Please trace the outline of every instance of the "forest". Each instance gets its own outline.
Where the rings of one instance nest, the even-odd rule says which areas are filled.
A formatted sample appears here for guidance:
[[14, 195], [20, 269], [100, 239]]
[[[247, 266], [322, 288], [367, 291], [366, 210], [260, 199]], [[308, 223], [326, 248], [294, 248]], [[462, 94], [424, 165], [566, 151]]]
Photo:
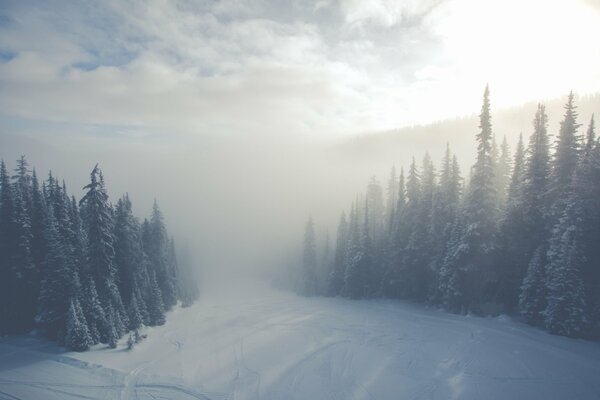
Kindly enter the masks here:
[[598, 339], [600, 331], [600, 143], [596, 136], [593, 114], [586, 129], [579, 121], [573, 93], [569, 95], [556, 137], [548, 131], [548, 117], [543, 104], [538, 104], [527, 146], [521, 136], [513, 155], [505, 138], [499, 146], [492, 127], [489, 87], [485, 87], [477, 135], [477, 153], [475, 162], [464, 178], [449, 144], [438, 170], [427, 153], [419, 165], [414, 159], [406, 171], [392, 169], [387, 185], [387, 199], [379, 182], [374, 176], [367, 186], [366, 194], [355, 197], [348, 214], [342, 212], [337, 230], [334, 251], [329, 250], [329, 236], [318, 241], [312, 216], [306, 224], [303, 250], [295, 285], [298, 291], [305, 295], [341, 296], [354, 299], [383, 297], [414, 300], [442, 308], [453, 313], [483, 315], [509, 314], [557, 335]]
[[127, 194], [118, 199], [116, 206], [110, 203], [102, 172], [97, 165], [91, 171], [89, 184], [84, 187], [85, 194], [79, 201], [68, 194], [65, 183], [49, 173], [47, 179], [41, 183], [34, 168], [31, 172], [24, 156], [17, 160], [13, 176], [9, 172], [3, 160], [0, 166], [0, 335], [26, 333], [33, 330], [71, 350], [84, 351], [101, 342], [115, 348], [118, 339], [129, 332], [129, 346], [141, 340], [139, 327], [165, 324], [165, 313], [179, 302], [184, 306], [190, 305], [197, 297], [198, 291], [189, 266], [186, 262], [178, 263], [174, 240], [167, 232], [162, 214], [155, 200], [151, 217], [140, 222], [133, 214], [132, 203]]

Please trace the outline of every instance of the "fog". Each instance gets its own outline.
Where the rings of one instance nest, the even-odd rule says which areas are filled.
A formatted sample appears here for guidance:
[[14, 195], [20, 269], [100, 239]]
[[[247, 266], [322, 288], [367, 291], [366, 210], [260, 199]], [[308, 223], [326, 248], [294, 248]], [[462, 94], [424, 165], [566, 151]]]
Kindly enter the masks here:
[[[600, 51], [581, 37], [598, 37], [598, 6], [594, 1], [522, 2], [515, 0], [485, 4], [471, 0], [394, 2], [375, 0], [367, 2], [345, 1], [294, 2], [290, 9], [275, 1], [119, 2], [74, 5], [59, 1], [3, 2], [0, 14], [0, 156], [12, 167], [16, 158], [23, 154], [41, 175], [52, 169], [78, 198], [96, 162], [103, 170], [112, 202], [129, 192], [138, 217], [148, 216], [154, 197], [163, 210], [169, 227], [179, 244], [189, 243], [200, 269], [256, 272], [281, 267], [288, 254], [294, 254], [300, 246], [303, 224], [309, 214], [316, 220], [318, 236], [334, 235], [338, 217], [374, 174], [384, 186], [391, 166], [406, 166], [413, 155], [420, 161], [427, 150], [438, 165], [447, 141], [458, 156], [465, 176], [474, 156], [474, 139], [483, 86], [490, 83], [496, 133], [514, 146], [518, 133], [529, 134], [536, 101], [549, 102], [550, 132], [555, 133], [566, 94], [571, 89], [584, 96], [599, 91]], [[581, 120], [586, 123], [599, 98], [581, 99]], [[577, 63], [555, 49], [567, 46], [577, 55]], [[568, 30], [559, 30], [566, 20], [571, 21]]]
[[[364, 188], [371, 176], [376, 176], [385, 188], [391, 166], [407, 167], [414, 155], [419, 163], [427, 150], [438, 167], [447, 142], [458, 156], [465, 177], [474, 159], [477, 109], [472, 116], [389, 132], [372, 132], [345, 138], [318, 137], [302, 135], [238, 134], [220, 136], [160, 135], [123, 138], [91, 132], [82, 134], [65, 125], [29, 127], [27, 132], [17, 126], [5, 124], [0, 135], [0, 155], [12, 168], [17, 157], [23, 154], [42, 177], [51, 169], [53, 174], [66, 181], [69, 191], [80, 198], [92, 167], [98, 162], [103, 171], [111, 199], [113, 203], [124, 193], [130, 193], [136, 215], [141, 218], [148, 216], [155, 197], [163, 210], [168, 228], [179, 244], [187, 244], [193, 251], [196, 266], [206, 274], [210, 272], [230, 273], [237, 275], [270, 272], [287, 268], [286, 263], [297, 256], [302, 243], [303, 226], [309, 215], [313, 217], [321, 241], [327, 232], [334, 238], [339, 215]], [[498, 137], [506, 135], [513, 150], [520, 131], [528, 139], [535, 103], [519, 107], [494, 111], [494, 127]], [[550, 134], [556, 134], [565, 97], [549, 100]], [[585, 123], [599, 104], [598, 96], [578, 98], [581, 121]]]

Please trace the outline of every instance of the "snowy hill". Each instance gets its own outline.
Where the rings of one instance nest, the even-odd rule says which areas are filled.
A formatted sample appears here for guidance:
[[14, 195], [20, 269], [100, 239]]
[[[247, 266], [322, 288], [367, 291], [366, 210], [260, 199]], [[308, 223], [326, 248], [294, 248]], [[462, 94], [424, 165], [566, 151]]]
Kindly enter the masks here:
[[352, 301], [343, 299], [305, 298], [270, 288], [265, 283], [244, 283], [206, 292], [194, 306], [170, 313], [166, 326], [152, 328], [147, 339], [131, 351], [127, 351], [123, 339], [117, 349], [96, 348], [86, 353], [63, 353], [54, 344], [31, 337], [7, 337], [0, 339], [0, 398], [13, 400], [56, 399], [296, 399], [300, 400], [333, 399], [597, 399], [600, 392], [600, 344], [557, 337], [503, 317], [487, 318], [457, 316], [411, 304], [393, 301]]

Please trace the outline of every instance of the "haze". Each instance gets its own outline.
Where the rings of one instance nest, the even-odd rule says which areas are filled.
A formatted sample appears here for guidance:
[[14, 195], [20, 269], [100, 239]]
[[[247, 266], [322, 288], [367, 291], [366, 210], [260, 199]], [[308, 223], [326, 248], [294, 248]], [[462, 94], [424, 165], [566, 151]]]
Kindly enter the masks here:
[[[24, 153], [41, 174], [51, 168], [78, 195], [96, 161], [104, 169], [112, 200], [129, 190], [138, 215], [148, 214], [153, 196], [157, 198], [176, 237], [193, 244], [202, 265], [212, 268], [259, 268], [299, 243], [303, 221], [312, 213], [322, 231], [333, 226], [339, 212], [373, 173], [383, 178], [392, 161], [405, 165], [410, 153], [421, 158], [421, 149], [403, 149], [376, 164], [348, 159], [337, 147], [358, 135], [477, 114], [484, 85], [490, 83], [494, 111], [531, 101], [561, 98], [571, 89], [583, 96], [600, 90], [600, 21], [600, 4], [596, 1], [516, 1], [479, 2], [472, 0], [438, 1], [323, 1], [314, 2], [240, 1], [201, 2], [129, 2], [3, 1], [0, 7], [0, 156], [12, 165], [13, 159]], [[472, 148], [476, 126], [457, 135], [452, 145]], [[514, 138], [520, 129], [528, 135], [532, 113], [528, 109], [522, 125], [507, 132]], [[436, 160], [445, 142], [441, 140], [428, 148]]]

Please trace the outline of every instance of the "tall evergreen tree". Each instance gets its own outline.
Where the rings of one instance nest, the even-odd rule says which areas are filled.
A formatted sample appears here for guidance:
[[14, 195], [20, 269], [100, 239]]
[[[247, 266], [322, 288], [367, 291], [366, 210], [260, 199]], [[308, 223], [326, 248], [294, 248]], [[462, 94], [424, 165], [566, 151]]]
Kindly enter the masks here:
[[574, 93], [570, 92], [566, 106], [564, 117], [560, 124], [560, 129], [559, 134], [556, 140], [554, 155], [552, 161], [552, 175], [549, 189], [551, 194], [552, 207], [550, 211], [554, 222], [560, 217], [565, 206], [565, 201], [570, 196], [572, 179], [579, 161], [579, 154], [581, 150], [581, 139], [577, 132], [581, 125], [577, 121], [578, 114], [577, 108], [574, 104]]
[[125, 310], [115, 280], [113, 221], [112, 209], [109, 203], [101, 170], [96, 164], [90, 175], [90, 183], [84, 187], [87, 191], [80, 201], [87, 229], [88, 246], [87, 253], [87, 262], [88, 268], [92, 275], [106, 319], [109, 323], [103, 327], [99, 327], [102, 340], [111, 341], [115, 335], [123, 332], [127, 324]]
[[348, 225], [345, 214], [346, 213], [342, 213], [337, 231], [336, 244], [332, 272], [329, 278], [328, 293], [331, 296], [336, 296], [340, 294], [344, 284], [344, 278], [348, 248]]
[[77, 296], [79, 291], [79, 278], [71, 260], [64, 241], [60, 235], [57, 222], [54, 216], [53, 208], [49, 208], [45, 234], [48, 248], [43, 267], [43, 271], [38, 302], [39, 308], [36, 319], [42, 331], [49, 337], [62, 342], [66, 333], [68, 312], [71, 300]]
[[87, 351], [92, 343], [92, 341], [85, 318], [83, 316], [83, 312], [78, 300], [76, 298], [71, 300], [67, 317], [67, 324], [65, 342], [66, 347], [75, 351]]
[[157, 282], [161, 292], [165, 309], [169, 309], [176, 304], [177, 300], [176, 285], [174, 284], [175, 278], [168, 259], [169, 241], [164, 222], [164, 217], [156, 201], [155, 200], [153, 207], [151, 218], [148, 226], [149, 230], [144, 243], [144, 248], [148, 256], [151, 270], [155, 273]]
[[[455, 235], [461, 235], [455, 238], [445, 257], [445, 279], [451, 279], [454, 285], [452, 291], [459, 291], [460, 295], [452, 295], [453, 300], [446, 299], [445, 303], [455, 303], [459, 297], [464, 304], [455, 304], [451, 307], [456, 310], [465, 308], [478, 312], [484, 312], [481, 308], [481, 303], [492, 299], [497, 289], [498, 283], [498, 278], [493, 268], [493, 256], [496, 244], [497, 199], [494, 184], [494, 168], [492, 156], [492, 129], [490, 109], [489, 89], [486, 85], [480, 119], [479, 132], [476, 136], [478, 145], [476, 162], [471, 172], [471, 178], [462, 215], [464, 226], [458, 226], [454, 228]], [[452, 294], [448, 291], [444, 296], [448, 297]], [[442, 285], [448, 288], [448, 281]]]
[[582, 280], [582, 270], [585, 263], [585, 255], [583, 249], [583, 239], [581, 227], [583, 216], [580, 202], [575, 199], [575, 195], [571, 195], [561, 218], [554, 230], [547, 255], [548, 259], [546, 283], [547, 299], [547, 306], [543, 313], [545, 326], [550, 332], [561, 335], [573, 337], [581, 337], [585, 335], [589, 323], [586, 304], [584, 284]]

